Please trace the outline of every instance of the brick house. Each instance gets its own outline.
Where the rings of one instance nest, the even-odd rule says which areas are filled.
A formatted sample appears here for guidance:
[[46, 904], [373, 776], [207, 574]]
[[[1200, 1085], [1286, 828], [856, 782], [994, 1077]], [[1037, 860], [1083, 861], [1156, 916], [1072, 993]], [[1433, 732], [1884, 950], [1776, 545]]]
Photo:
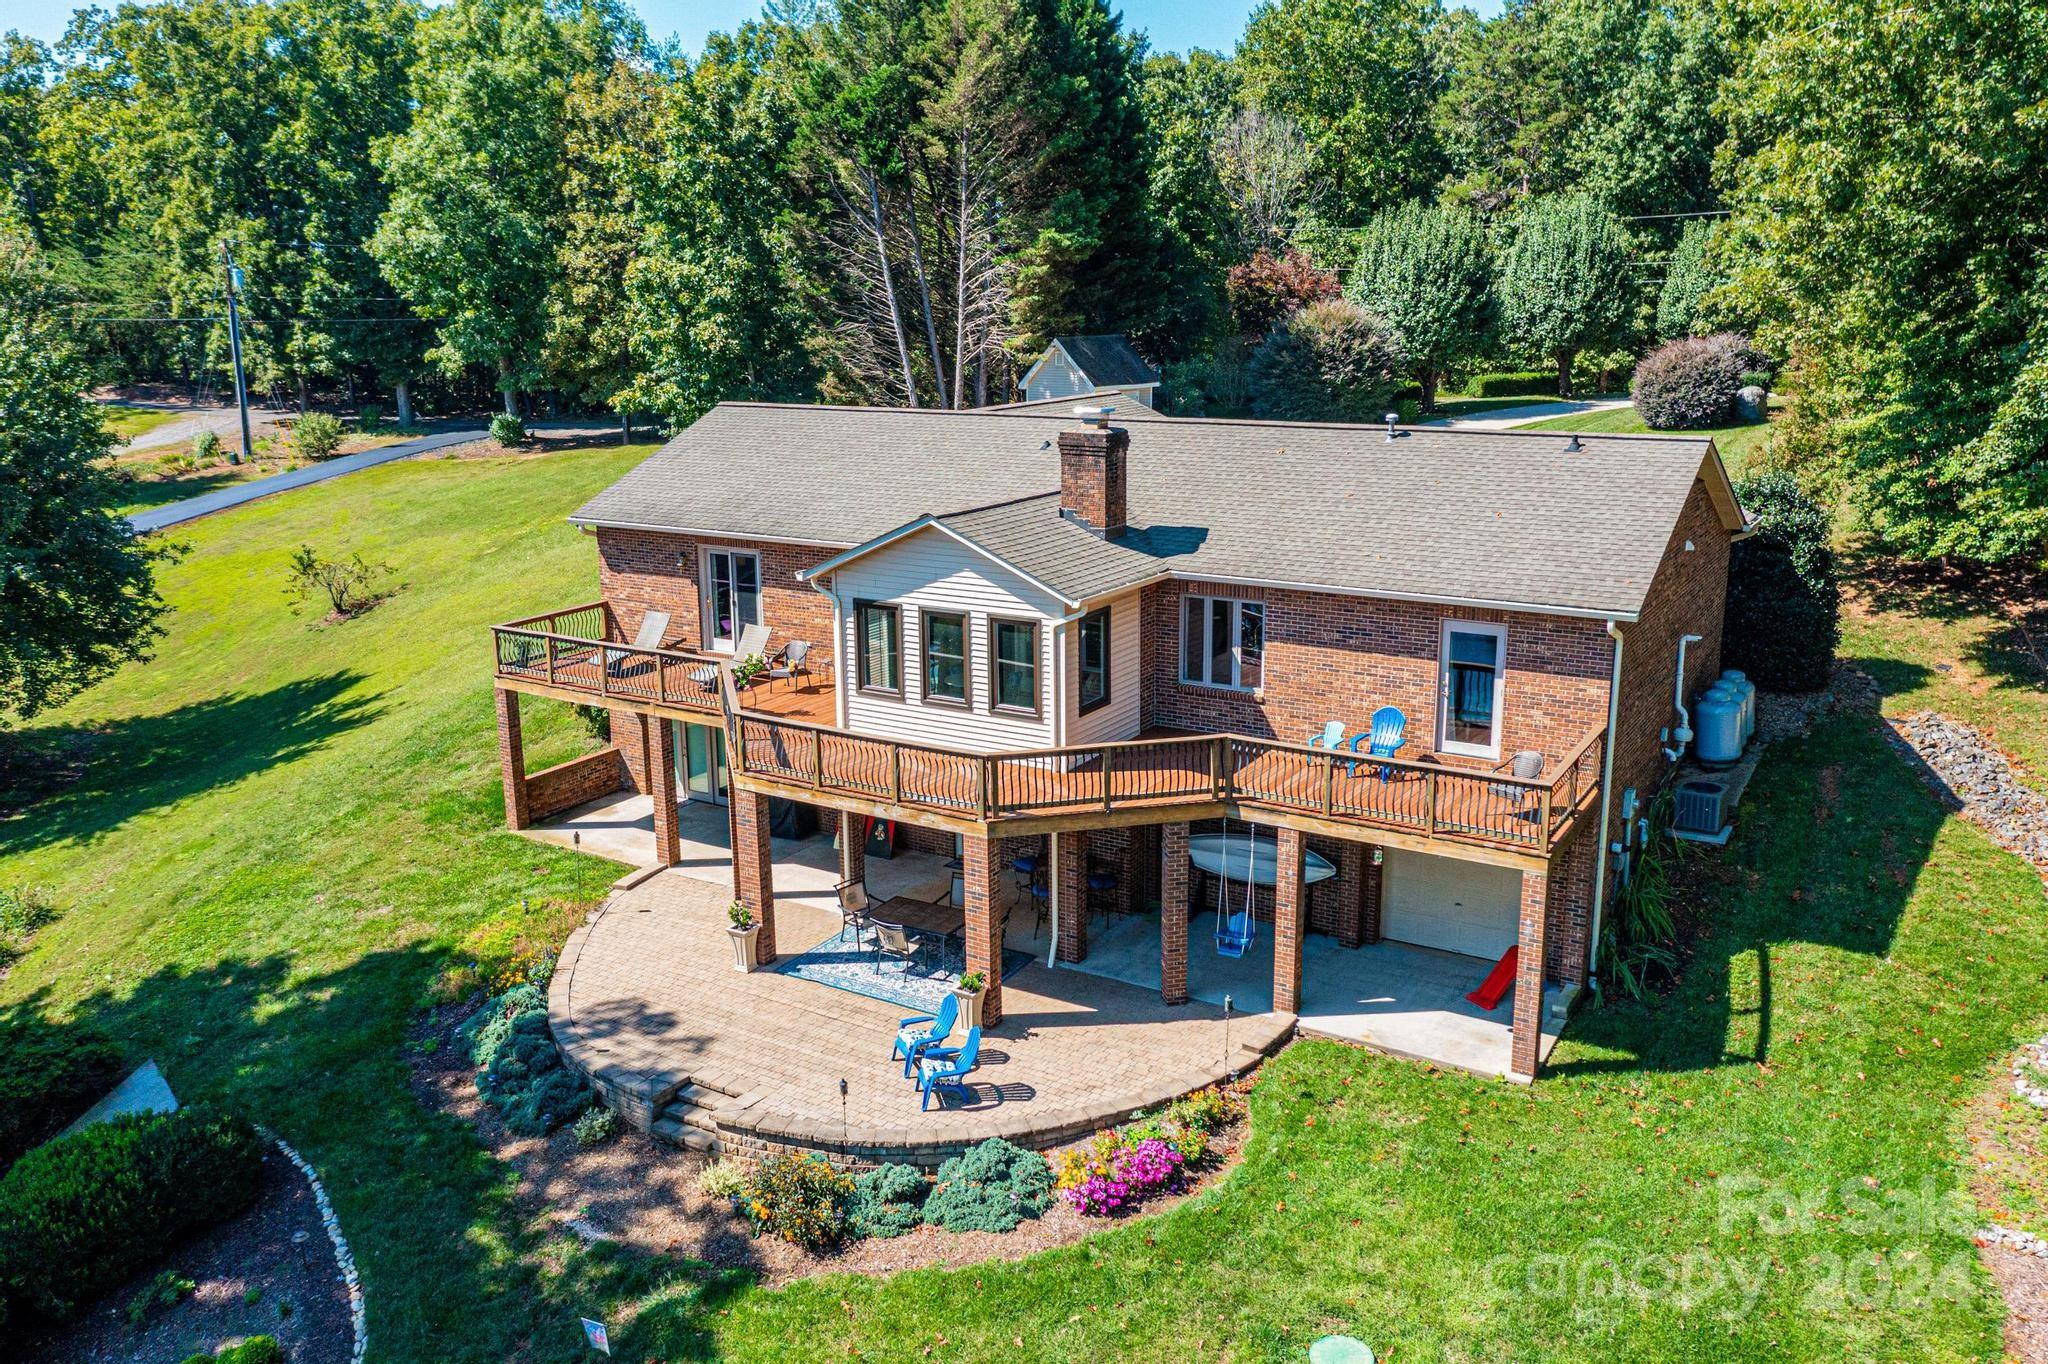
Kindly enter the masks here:
[[[853, 876], [878, 819], [906, 846], [958, 857], [967, 965], [989, 976], [985, 1016], [1000, 1021], [1011, 868], [1024, 857], [1049, 959], [1152, 984], [1169, 1004], [1229, 987], [1319, 1031], [1436, 1057], [1432, 1041], [1392, 1042], [1367, 1002], [1315, 1003], [1342, 985], [1343, 962], [1380, 945], [1469, 989], [1511, 948], [1519, 963], [1502, 1025], [1501, 1072], [1533, 1078], [1572, 998], [1588, 979], [1610, 882], [1599, 850], [1618, 836], [1625, 792], [1647, 798], [1673, 771], [1678, 710], [1716, 679], [1729, 549], [1746, 522], [1711, 440], [1183, 419], [1041, 403], [965, 412], [723, 403], [570, 518], [596, 538], [600, 601], [496, 628], [497, 698], [508, 820], [519, 828], [621, 785], [654, 796], [656, 858], [676, 862], [678, 809], [691, 800], [727, 804], [736, 889], [759, 916], [763, 959], [776, 954], [772, 821], [789, 806], [824, 812]], [[524, 772], [518, 709], [523, 693], [610, 706], [615, 747], [540, 774]], [[771, 654], [802, 641], [809, 677], [734, 686], [735, 645], [749, 626], [766, 626]], [[1256, 922], [1259, 979], [1209, 953], [1210, 924], [1249, 907]], [[1392, 759], [1361, 763], [1350, 744], [1390, 709], [1406, 727]], [[1309, 743], [1333, 726], [1338, 750]]]

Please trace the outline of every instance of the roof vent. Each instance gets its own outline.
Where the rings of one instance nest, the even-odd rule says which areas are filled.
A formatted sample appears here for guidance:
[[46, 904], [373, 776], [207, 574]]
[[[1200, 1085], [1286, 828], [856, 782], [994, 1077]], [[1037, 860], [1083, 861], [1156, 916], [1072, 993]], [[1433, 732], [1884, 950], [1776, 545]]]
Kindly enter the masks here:
[[1114, 409], [1108, 406], [1081, 405], [1074, 408], [1072, 413], [1086, 425], [1098, 428], [1108, 427], [1110, 417]]
[[1581, 452], [1583, 448], [1577, 433], [1572, 433], [1565, 448], [1566, 452]]
[[1399, 418], [1399, 413], [1395, 411], [1388, 411], [1383, 415], [1387, 430], [1386, 440], [1391, 443], [1397, 436], [1396, 428]]

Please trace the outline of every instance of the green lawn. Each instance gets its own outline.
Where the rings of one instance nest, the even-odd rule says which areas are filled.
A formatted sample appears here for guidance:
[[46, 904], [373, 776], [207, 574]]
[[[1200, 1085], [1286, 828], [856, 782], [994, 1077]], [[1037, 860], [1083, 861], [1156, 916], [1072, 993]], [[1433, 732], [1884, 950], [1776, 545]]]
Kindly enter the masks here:
[[117, 441], [128, 441], [178, 418], [184, 414], [175, 410], [161, 410], [117, 404], [101, 404], [100, 411], [103, 423], [113, 434]]
[[[1750, 461], [1768, 448], [1771, 432], [1769, 422], [1756, 422], [1708, 428], [1685, 432], [1663, 432], [1658, 434], [1710, 435], [1734, 477], [1741, 477]], [[1650, 429], [1633, 408], [1629, 407], [1542, 419], [1514, 428], [1520, 430], [1557, 430], [1587, 433], [1631, 434], [1648, 433]]]
[[[231, 1098], [290, 1138], [324, 1173], [365, 1275], [375, 1360], [583, 1360], [576, 1315], [608, 1318], [620, 1359], [1295, 1360], [1321, 1331], [1349, 1328], [1396, 1360], [1996, 1358], [2001, 1312], [1964, 1233], [1962, 1111], [2048, 1011], [2048, 909], [2038, 879], [1936, 805], [1863, 721], [1845, 720], [1773, 754], [1757, 778], [1732, 850], [1698, 869], [1709, 924], [1680, 990], [1651, 1008], [1619, 1005], [1582, 1016], [1537, 1087], [1478, 1081], [1325, 1043], [1296, 1046], [1265, 1071], [1245, 1163], [1221, 1186], [1173, 1212], [1019, 1264], [919, 1271], [889, 1281], [820, 1278], [777, 1292], [600, 1247], [516, 1217], [508, 1177], [456, 1122], [423, 1113], [409, 1093], [400, 1054], [409, 1012], [462, 935], [535, 899], [599, 885], [609, 870], [501, 832], [484, 625], [590, 595], [595, 553], [561, 517], [639, 458], [645, 449], [390, 465], [194, 524], [163, 586], [177, 609], [159, 653], [29, 730], [32, 743], [90, 753], [83, 779], [0, 826], [0, 884], [47, 884], [67, 911], [2, 985], [0, 1001], [106, 1025], [190, 1098]], [[405, 590], [361, 620], [328, 627], [289, 614], [277, 575], [286, 552], [303, 541], [392, 563]], [[528, 763], [559, 760], [585, 741], [564, 707], [529, 706]], [[1865, 1199], [1905, 1198], [1878, 1235], [1845, 1214]], [[1756, 1218], [1786, 1196], [1808, 1200], [1812, 1219]], [[1602, 1294], [1612, 1260], [1643, 1290]]]

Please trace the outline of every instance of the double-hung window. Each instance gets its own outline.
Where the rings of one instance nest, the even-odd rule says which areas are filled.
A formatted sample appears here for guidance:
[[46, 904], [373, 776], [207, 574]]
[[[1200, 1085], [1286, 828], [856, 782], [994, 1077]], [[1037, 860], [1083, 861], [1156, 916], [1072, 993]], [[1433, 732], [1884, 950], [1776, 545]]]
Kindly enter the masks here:
[[1107, 703], [1110, 698], [1110, 668], [1111, 616], [1109, 607], [1085, 615], [1078, 624], [1078, 713], [1085, 714]]
[[895, 605], [862, 601], [855, 604], [855, 623], [859, 689], [865, 691], [900, 696], [902, 692], [899, 611]]
[[1442, 626], [1439, 708], [1439, 746], [1444, 752], [1488, 758], [1499, 758], [1505, 660], [1505, 625], [1481, 622], [1445, 621]]
[[745, 626], [761, 623], [759, 558], [753, 553], [713, 549], [706, 554], [707, 641], [712, 647], [733, 648]]
[[1039, 709], [1039, 660], [1038, 623], [1029, 621], [995, 619], [990, 622], [991, 651], [990, 704], [992, 710], [1037, 714]]
[[966, 616], [955, 613], [926, 612], [922, 617], [923, 693], [925, 700], [939, 703], [965, 705], [968, 699]]
[[1182, 680], [1192, 683], [1247, 690], [1259, 687], [1263, 683], [1264, 603], [1256, 601], [1189, 595], [1184, 597], [1181, 628]]

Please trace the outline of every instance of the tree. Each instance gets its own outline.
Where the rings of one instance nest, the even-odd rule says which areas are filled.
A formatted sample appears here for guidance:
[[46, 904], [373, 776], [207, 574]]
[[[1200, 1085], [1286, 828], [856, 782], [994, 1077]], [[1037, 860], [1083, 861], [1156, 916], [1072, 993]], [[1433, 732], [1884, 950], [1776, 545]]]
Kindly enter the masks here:
[[164, 608], [154, 586], [153, 565], [162, 552], [139, 543], [123, 521], [110, 514], [118, 493], [102, 462], [113, 444], [94, 406], [83, 395], [87, 375], [63, 330], [49, 312], [54, 297], [44, 260], [23, 237], [0, 237], [0, 458], [0, 636], [0, 714], [24, 720], [64, 700], [129, 660], [145, 656]]
[[1493, 290], [1493, 263], [1484, 228], [1470, 212], [1411, 203], [1376, 216], [1361, 236], [1347, 296], [1392, 324], [1422, 392], [1422, 409], [1434, 409], [1438, 375], [1456, 362], [1482, 354], [1491, 339], [1498, 315]]
[[1309, 304], [1336, 299], [1341, 293], [1335, 273], [1318, 267], [1300, 252], [1289, 250], [1279, 257], [1260, 249], [1249, 261], [1228, 271], [1227, 288], [1231, 311], [1240, 339], [1249, 346], [1264, 338], [1273, 328]]
[[1292, 120], [1308, 143], [1316, 182], [1322, 186], [1322, 211], [1343, 227], [1360, 223], [1375, 210], [1428, 191], [1442, 175], [1446, 162], [1429, 112], [1448, 75], [1435, 31], [1443, 16], [1438, 0], [1264, 0], [1251, 14], [1236, 58], [1248, 103], [1266, 113]]
[[1745, 57], [1725, 93], [1732, 129], [1722, 168], [1729, 182], [1731, 283], [1719, 295], [1739, 317], [1756, 320], [1759, 346], [1790, 358], [1799, 394], [1782, 447], [1816, 479], [1829, 477], [1891, 550], [1910, 556], [2041, 560], [2048, 552], [2048, 267], [2039, 225], [2048, 219], [2048, 125], [2039, 116], [2048, 64], [2048, 13], [2021, 0], [1940, 0], [1913, 6], [1792, 0], [1736, 6], [1734, 40]]
[[560, 277], [564, 219], [566, 101], [577, 74], [607, 69], [645, 44], [635, 24], [598, 0], [558, 14], [543, 0], [453, 0], [421, 21], [413, 74], [417, 110], [407, 131], [375, 143], [376, 164], [391, 187], [390, 201], [369, 246], [386, 274], [415, 307], [436, 319], [437, 346], [427, 355], [452, 372], [470, 364], [494, 368], [507, 412], [517, 413], [517, 394], [541, 379], [548, 304]]
[[1657, 308], [1657, 334], [1663, 340], [1704, 333], [1708, 319], [1705, 303], [1708, 292], [1722, 282], [1719, 271], [1710, 263], [1709, 251], [1714, 235], [1714, 222], [1697, 218], [1686, 224], [1667, 262]]
[[1240, 108], [1218, 131], [1212, 147], [1217, 177], [1230, 205], [1240, 252], [1247, 256], [1256, 251], [1284, 252], [1300, 226], [1313, 215], [1320, 193], [1308, 145], [1293, 120], [1253, 108]]
[[1265, 340], [1253, 354], [1249, 368], [1252, 411], [1260, 418], [1341, 422], [1377, 421], [1398, 389], [1406, 361], [1398, 338], [1384, 320], [1351, 303], [1338, 300], [1314, 303], [1293, 314]]
[[1560, 396], [1572, 396], [1572, 364], [1579, 350], [1615, 342], [1633, 309], [1634, 297], [1628, 267], [1628, 243], [1617, 221], [1588, 196], [1533, 200], [1517, 214], [1508, 245], [1501, 255], [1498, 284], [1504, 330], [1511, 343], [1555, 361]]
[[1198, 48], [1183, 58], [1174, 54], [1150, 56], [1143, 67], [1139, 96], [1151, 150], [1149, 196], [1153, 212], [1181, 265], [1176, 283], [1183, 294], [1174, 312], [1193, 323], [1188, 337], [1197, 347], [1212, 335], [1225, 315], [1224, 272], [1243, 258], [1235, 210], [1219, 173], [1214, 146], [1239, 105], [1236, 72], [1227, 59]]

